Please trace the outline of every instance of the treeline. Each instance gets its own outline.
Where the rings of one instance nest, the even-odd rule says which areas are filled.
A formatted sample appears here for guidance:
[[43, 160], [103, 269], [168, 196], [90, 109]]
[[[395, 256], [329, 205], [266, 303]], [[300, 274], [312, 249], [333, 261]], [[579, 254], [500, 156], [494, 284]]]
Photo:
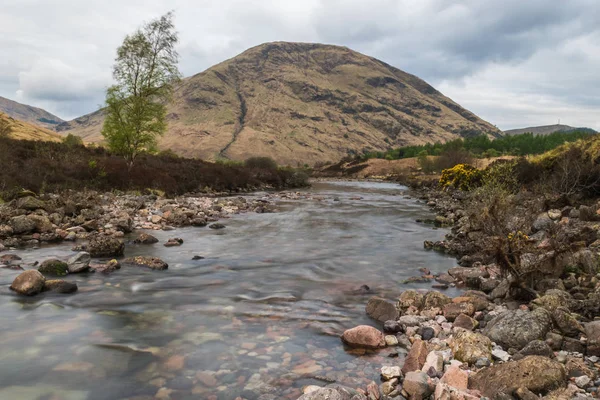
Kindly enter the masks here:
[[89, 189], [104, 191], [121, 190], [159, 190], [169, 195], [176, 195], [208, 189], [231, 192], [253, 190], [264, 187], [280, 188], [299, 187], [307, 184], [308, 176], [302, 171], [289, 168], [280, 168], [273, 160], [266, 158], [253, 158], [241, 165], [229, 165], [179, 157], [168, 151], [157, 154], [141, 154], [129, 172], [125, 158], [115, 155], [101, 147], [84, 147], [76, 137], [67, 138], [64, 143], [36, 141], [22, 141], [0, 136], [0, 200], [10, 200], [24, 190], [29, 190], [37, 193], [54, 192], [70, 189], [80, 190]]
[[364, 159], [379, 158], [391, 160], [415, 157], [432, 156], [439, 156], [447, 152], [466, 151], [475, 157], [480, 158], [497, 157], [503, 155], [519, 156], [540, 154], [553, 149], [567, 142], [575, 142], [596, 132], [589, 130], [577, 130], [568, 132], [557, 132], [546, 135], [535, 135], [531, 133], [516, 135], [509, 135], [492, 140], [483, 135], [465, 139], [458, 139], [444, 143], [437, 143], [415, 146], [409, 146], [390, 150], [386, 152], [374, 152], [365, 154]]

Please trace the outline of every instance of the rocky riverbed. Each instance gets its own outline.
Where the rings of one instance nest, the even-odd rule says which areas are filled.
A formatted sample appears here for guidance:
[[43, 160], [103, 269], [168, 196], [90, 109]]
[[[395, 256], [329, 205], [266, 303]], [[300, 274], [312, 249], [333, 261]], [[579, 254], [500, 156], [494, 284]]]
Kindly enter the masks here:
[[[372, 349], [345, 347], [338, 338], [355, 324], [378, 324], [364, 314], [364, 305], [372, 295], [390, 299], [402, 288], [418, 288], [421, 282], [404, 282], [422, 267], [437, 275], [454, 265], [453, 257], [423, 250], [422, 240], [439, 241], [447, 231], [414, 221], [433, 217], [425, 205], [408, 196], [406, 189], [393, 184], [362, 182], [319, 182], [310, 190], [294, 193], [259, 193], [240, 199], [236, 197], [163, 199], [151, 196], [78, 195], [90, 202], [75, 201], [75, 215], [67, 211], [53, 230], [75, 232], [68, 241], [44, 242], [37, 230], [4, 237], [9, 247], [1, 253], [6, 267], [0, 271], [0, 398], [37, 399], [41, 398], [98, 399], [297, 399], [305, 387], [335, 383], [351, 387], [364, 387], [379, 376], [381, 365], [394, 366], [406, 354], [400, 346]], [[47, 196], [35, 199], [51, 205], [31, 211], [11, 204], [2, 209], [6, 226], [16, 217], [61, 215], [64, 200]], [[10, 288], [24, 271], [36, 295], [19, 294]], [[86, 217], [75, 220], [82, 214], [95, 215], [97, 230], [85, 229]], [[172, 214], [187, 216], [183, 228], [173, 222]], [[132, 222], [118, 223], [124, 206]], [[205, 217], [207, 226], [191, 226], [197, 217]], [[236, 203], [243, 204], [239, 213], [226, 211]], [[144, 199], [142, 207], [112, 204], [138, 204]], [[210, 229], [217, 222], [226, 228]], [[161, 221], [152, 222], [153, 215], [160, 215]], [[202, 202], [207, 207], [190, 206]], [[451, 287], [446, 293], [459, 293]], [[92, 208], [99, 213], [86, 214]]]
[[374, 297], [367, 302], [365, 312], [380, 325], [376, 327], [361, 325], [343, 332], [342, 343], [353, 348], [400, 348], [408, 350], [408, 355], [393, 366], [382, 366], [380, 381], [355, 389], [333, 385], [325, 388], [307, 387], [301, 399], [337, 398], [342, 399], [428, 398], [441, 399], [511, 398], [532, 399], [538, 398], [559, 399], [598, 397], [600, 384], [598, 373], [600, 357], [600, 301], [598, 231], [600, 204], [564, 204], [564, 199], [541, 200], [523, 195], [509, 217], [528, 222], [517, 235], [524, 243], [517, 265], [524, 276], [534, 270], [535, 281], [525, 281], [497, 265], [497, 238], [491, 237], [470, 213], [478, 210], [465, 193], [432, 190], [420, 192], [420, 198], [438, 212], [438, 216], [428, 222], [441, 226], [453, 226], [451, 231], [442, 241], [426, 241], [424, 247], [457, 256], [459, 266], [449, 269], [447, 273], [433, 274], [428, 271], [409, 280], [413, 282], [436, 282], [440, 289], [457, 286], [469, 289], [454, 298], [426, 289], [401, 291], [397, 300]]

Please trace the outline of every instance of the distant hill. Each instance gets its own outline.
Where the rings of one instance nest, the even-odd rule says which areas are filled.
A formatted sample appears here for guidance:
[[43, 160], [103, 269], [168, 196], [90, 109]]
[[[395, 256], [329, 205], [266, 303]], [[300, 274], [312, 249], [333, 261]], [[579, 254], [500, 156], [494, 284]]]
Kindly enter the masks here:
[[64, 121], [60, 118], [42, 109], [13, 101], [3, 97], [0, 97], [0, 111], [15, 119], [48, 128], [53, 130], [56, 126]]
[[7, 121], [12, 129], [9, 137], [16, 139], [27, 140], [56, 141], [62, 141], [62, 136], [53, 131], [40, 126], [31, 124], [26, 122], [20, 121], [1, 112], [0, 113], [0, 120]]
[[587, 128], [578, 128], [566, 125], [555, 124], [555, 125], [538, 126], [534, 127], [530, 127], [518, 129], [507, 130], [503, 132], [507, 135], [517, 135], [527, 133], [532, 133], [535, 135], [547, 135], [556, 132], [568, 132], [578, 130], [584, 131], [588, 131], [591, 133], [597, 133], [593, 129]]
[[[208, 159], [225, 158], [241, 160], [251, 156], [270, 156], [282, 164], [312, 164], [319, 161], [336, 161], [348, 155], [403, 146], [448, 140], [482, 134], [501, 136], [499, 130], [442, 94], [422, 80], [376, 59], [343, 47], [319, 44], [278, 42], [264, 44], [250, 49], [199, 74], [184, 79], [175, 91], [173, 100], [168, 106], [168, 132], [159, 140], [159, 147], [168, 148], [182, 155]], [[72, 133], [92, 142], [102, 141], [101, 132], [104, 116], [102, 110], [56, 126], [56, 130], [64, 134]]]

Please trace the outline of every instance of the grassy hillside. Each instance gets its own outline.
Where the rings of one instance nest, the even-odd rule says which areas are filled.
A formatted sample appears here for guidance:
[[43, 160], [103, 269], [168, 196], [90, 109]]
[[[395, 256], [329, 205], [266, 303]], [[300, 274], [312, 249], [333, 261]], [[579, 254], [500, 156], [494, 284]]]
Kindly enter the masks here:
[[11, 133], [10, 131], [9, 137], [15, 139], [23, 140], [46, 141], [51, 141], [56, 142], [62, 140], [62, 136], [53, 131], [40, 126], [34, 125], [18, 120], [0, 112], [0, 121], [5, 121], [10, 127]]
[[[484, 134], [497, 137], [501, 131], [460, 106], [417, 77], [372, 58], [343, 47], [315, 44], [277, 42], [258, 46], [192, 77], [184, 79], [175, 92], [173, 100], [168, 106], [168, 131], [159, 143], [161, 148], [173, 150], [179, 154], [210, 159], [226, 158], [240, 160], [252, 156], [270, 156], [280, 163], [293, 165], [337, 160], [349, 155], [358, 155], [370, 151], [382, 151], [390, 147], [422, 144]], [[103, 115], [100, 111], [57, 126], [58, 132], [81, 135], [86, 141], [100, 142]]]

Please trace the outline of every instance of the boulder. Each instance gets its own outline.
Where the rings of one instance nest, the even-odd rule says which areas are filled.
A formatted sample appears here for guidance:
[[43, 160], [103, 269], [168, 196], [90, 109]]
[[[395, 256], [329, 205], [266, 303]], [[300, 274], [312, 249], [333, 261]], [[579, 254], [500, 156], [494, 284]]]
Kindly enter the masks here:
[[80, 252], [70, 258], [67, 262], [68, 266], [69, 273], [78, 273], [88, 271], [91, 258], [90, 254], [86, 252]]
[[386, 301], [385, 299], [378, 297], [371, 297], [366, 306], [366, 312], [368, 316], [380, 322], [385, 322], [389, 320], [395, 320], [399, 315], [398, 311], [395, 305]]
[[342, 334], [341, 338], [344, 343], [352, 347], [375, 348], [384, 347], [386, 344], [384, 334], [376, 328], [366, 325], [361, 325], [347, 330]]
[[538, 215], [538, 216], [532, 225], [532, 231], [535, 232], [542, 231], [546, 231], [552, 227], [555, 223], [548, 215], [549, 214], [545, 212]]
[[363, 394], [353, 389], [348, 388], [337, 384], [333, 384], [306, 393], [297, 399], [300, 400], [367, 400], [367, 397]]
[[415, 290], [407, 290], [402, 292], [399, 298], [398, 303], [398, 309], [404, 312], [410, 307], [414, 307], [419, 310], [423, 308], [424, 296], [420, 293]]
[[203, 227], [207, 225], [208, 223], [206, 219], [205, 218], [197, 217], [198, 218], [194, 218], [191, 222], [192, 226], [197, 227]]
[[138, 236], [134, 241], [134, 243], [139, 244], [153, 244], [158, 242], [159, 240], [155, 237], [149, 234], [143, 233], [142, 233], [138, 235]]
[[587, 339], [587, 356], [600, 356], [600, 321], [593, 321], [585, 324], [585, 332]]
[[472, 316], [475, 312], [475, 308], [472, 303], [464, 302], [462, 303], [450, 303], [445, 305], [443, 309], [443, 314], [445, 318], [449, 321], [454, 321], [459, 315], [464, 314], [462, 315]]
[[555, 361], [545, 357], [539, 356], [528, 356], [518, 361], [514, 361], [500, 364], [496, 364], [488, 368], [483, 369], [470, 377], [469, 384], [470, 388], [480, 390], [484, 396], [493, 398], [495, 394], [500, 392], [507, 393], [512, 393], [517, 389], [523, 387], [531, 391], [536, 394], [545, 394], [552, 390], [566, 386], [566, 371], [563, 365]]
[[402, 369], [403, 374], [407, 375], [406, 374], [412, 371], [418, 371], [422, 369], [427, 359], [428, 354], [427, 343], [417, 338], [413, 343], [411, 349], [407, 355], [404, 362]]
[[184, 243], [183, 239], [179, 238], [169, 238], [165, 244], [163, 245], [166, 247], [175, 247], [180, 246]]
[[431, 351], [427, 356], [426, 360], [421, 370], [426, 373], [427, 373], [433, 368], [436, 374], [443, 372], [444, 364], [444, 357], [442, 352], [436, 351]]
[[576, 318], [570, 312], [567, 308], [563, 307], [558, 307], [552, 311], [552, 317], [555, 324], [564, 335], [570, 336], [574, 337], [581, 332], [584, 332], [584, 328]]
[[46, 209], [46, 204], [42, 201], [32, 196], [26, 196], [28, 197], [23, 197], [17, 200], [16, 205], [17, 208], [26, 210], [30, 211], [34, 211], [40, 209]]
[[95, 272], [97, 272], [107, 274], [111, 273], [121, 268], [121, 267], [120, 263], [116, 260], [114, 259], [104, 264], [96, 265], [91, 265], [90, 268]]
[[454, 267], [447, 272], [455, 279], [463, 282], [469, 286], [478, 288], [481, 284], [482, 280], [490, 277], [489, 273], [485, 267]]
[[389, 320], [384, 322], [383, 329], [384, 333], [392, 334], [401, 333], [403, 330], [403, 328], [399, 321], [393, 320]]
[[36, 227], [35, 222], [31, 219], [24, 215], [20, 215], [10, 219], [9, 224], [14, 234], [23, 234], [30, 233], [34, 231]]
[[41, 292], [44, 286], [45, 278], [39, 271], [35, 270], [28, 270], [23, 272], [15, 278], [10, 287], [10, 289], [20, 294], [28, 296], [32, 296], [37, 294]]
[[131, 217], [126, 212], [122, 212], [118, 217], [111, 221], [114, 226], [116, 229], [125, 233], [129, 233], [133, 231], [133, 221]]
[[43, 291], [50, 291], [63, 294], [70, 294], [75, 292], [78, 290], [78, 286], [74, 283], [69, 282], [62, 280], [46, 280], [43, 287]]
[[534, 340], [527, 345], [522, 349], [521, 349], [519, 353], [524, 356], [534, 355], [552, 358], [554, 357], [554, 352], [545, 341], [541, 340]]
[[450, 366], [441, 378], [440, 382], [460, 390], [466, 390], [468, 387], [468, 375], [466, 371], [462, 370], [456, 366]]
[[155, 270], [164, 270], [168, 269], [168, 264], [159, 258], [156, 257], [140, 256], [133, 257], [127, 258], [122, 262], [124, 265], [141, 266], [149, 268]]
[[226, 228], [226, 226], [224, 224], [220, 223], [214, 223], [210, 225], [209, 226], [210, 229], [218, 230]]
[[494, 342], [500, 345], [504, 348], [511, 348], [520, 349], [524, 347], [533, 340], [543, 340], [552, 326], [552, 319], [550, 313], [544, 309], [539, 308], [531, 312], [523, 310], [509, 310], [495, 317], [488, 322], [482, 333]]
[[453, 323], [454, 327], [465, 329], [471, 331], [473, 331], [479, 324], [479, 322], [467, 315], [463, 314], [459, 314], [455, 319]]
[[425, 295], [423, 304], [424, 304], [423, 308], [427, 309], [436, 308], [443, 308], [447, 304], [452, 302], [451, 298], [439, 292], [435, 291], [430, 291]]
[[403, 389], [409, 396], [410, 400], [422, 400], [428, 398], [433, 392], [433, 388], [430, 382], [430, 378], [426, 373], [419, 371], [413, 371], [406, 374], [403, 384]]
[[452, 343], [451, 348], [454, 355], [454, 358], [467, 364], [472, 365], [476, 363], [478, 359], [485, 358], [491, 361], [492, 357], [491, 351], [492, 345], [490, 339], [483, 335], [466, 330], [457, 332]]
[[551, 289], [546, 291], [544, 295], [532, 301], [533, 306], [543, 308], [551, 312], [559, 307], [563, 307], [569, 309], [571, 308], [574, 302], [572, 296], [568, 292], [556, 289]]
[[42, 264], [38, 267], [38, 271], [44, 275], [63, 276], [67, 275], [69, 273], [68, 264], [63, 261], [56, 259], [49, 259], [42, 262]]
[[402, 377], [401, 367], [397, 366], [384, 366], [382, 367], [381, 368], [381, 375], [382, 379], [386, 381], [394, 378], [398, 378]]
[[87, 249], [91, 257], [116, 257], [124, 255], [124, 244], [121, 240], [114, 238], [106, 236], [96, 235], [90, 239]]
[[54, 231], [54, 227], [52, 223], [49, 218], [45, 216], [32, 214], [27, 217], [29, 219], [33, 222], [35, 226], [34, 231], [38, 233], [48, 233]]

